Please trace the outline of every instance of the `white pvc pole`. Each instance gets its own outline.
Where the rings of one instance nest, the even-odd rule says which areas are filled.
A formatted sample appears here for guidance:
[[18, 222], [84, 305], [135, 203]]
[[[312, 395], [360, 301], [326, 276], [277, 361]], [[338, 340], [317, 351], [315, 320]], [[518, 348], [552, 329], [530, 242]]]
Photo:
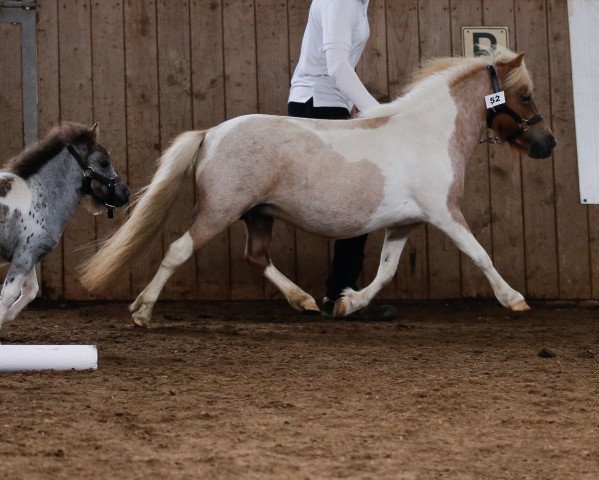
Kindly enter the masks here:
[[11, 345], [1, 344], [0, 349], [0, 372], [51, 370], [65, 371], [70, 370], [96, 370], [98, 361], [96, 345]]

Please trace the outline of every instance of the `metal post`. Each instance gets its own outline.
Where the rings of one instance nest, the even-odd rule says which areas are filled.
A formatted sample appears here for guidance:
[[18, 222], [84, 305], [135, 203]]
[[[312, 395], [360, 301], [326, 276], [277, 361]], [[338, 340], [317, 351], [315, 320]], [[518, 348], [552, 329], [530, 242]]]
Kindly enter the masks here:
[[37, 100], [38, 100], [37, 85], [36, 17], [36, 1], [0, 0], [0, 22], [21, 23], [22, 74], [23, 92], [23, 108], [24, 138], [25, 144], [29, 145], [37, 141], [38, 135]]

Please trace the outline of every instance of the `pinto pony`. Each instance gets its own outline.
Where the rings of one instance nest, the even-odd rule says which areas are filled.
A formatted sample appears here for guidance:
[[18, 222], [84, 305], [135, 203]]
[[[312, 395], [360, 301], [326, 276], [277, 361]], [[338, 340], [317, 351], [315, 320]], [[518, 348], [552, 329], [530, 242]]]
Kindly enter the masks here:
[[[315, 300], [276, 269], [268, 255], [274, 217], [311, 233], [336, 238], [352, 237], [383, 228], [387, 229], [378, 271], [372, 283], [358, 292], [347, 288], [334, 307], [334, 316], [345, 316], [367, 305], [386, 283], [392, 279], [410, 230], [425, 221], [439, 228], [484, 271], [500, 304], [515, 311], [529, 309], [522, 295], [507, 284], [494, 268], [490, 258], [471, 233], [459, 207], [463, 195], [465, 164], [479, 142], [479, 135], [486, 119], [498, 136], [536, 159], [550, 156], [557, 142], [532, 101], [533, 84], [523, 61], [523, 55], [502, 49], [489, 56], [477, 58], [445, 58], [430, 61], [404, 95], [390, 103], [377, 106], [353, 120], [336, 121], [247, 114], [207, 130], [182, 133], [163, 154], [152, 182], [147, 186], [127, 222], [103, 246], [83, 269], [82, 285], [94, 291], [106, 286], [112, 278], [126, 270], [132, 261], [158, 233], [173, 204], [186, 172], [195, 172], [197, 202], [195, 219], [187, 232], [171, 244], [155, 276], [130, 307], [135, 324], [148, 327], [152, 309], [164, 285], [175, 269], [215, 236], [241, 217], [247, 229], [246, 259], [278, 287], [293, 308], [307, 312], [319, 310]], [[499, 84], [505, 92], [506, 103], [492, 111], [486, 109], [485, 97], [497, 90]]]

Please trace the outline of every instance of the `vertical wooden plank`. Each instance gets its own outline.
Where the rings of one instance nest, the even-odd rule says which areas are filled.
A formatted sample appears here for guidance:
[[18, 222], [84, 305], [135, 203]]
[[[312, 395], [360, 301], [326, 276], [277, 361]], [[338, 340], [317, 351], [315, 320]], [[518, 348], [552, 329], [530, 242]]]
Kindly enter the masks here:
[[[179, 134], [192, 128], [191, 68], [190, 63], [190, 21], [188, 0], [159, 0], [157, 6], [158, 58], [159, 86], [160, 136], [163, 150], [167, 148], [173, 138]], [[194, 176], [190, 175], [183, 183], [176, 201], [176, 207], [172, 211], [166, 223], [163, 233], [163, 252], [167, 251], [169, 245], [189, 229], [192, 223], [192, 214], [194, 203]], [[167, 283], [164, 290], [164, 298], [177, 299], [189, 299], [195, 297], [195, 282], [196, 274], [194, 261], [188, 261], [179, 267]]]
[[[286, 115], [290, 81], [288, 68], [289, 62], [289, 43], [287, 21], [287, 0], [257, 0], [256, 5], [256, 33], [258, 108], [260, 113], [282, 115]], [[295, 260], [295, 229], [279, 221], [275, 221], [270, 252], [274, 265], [287, 276], [292, 279], [296, 277]], [[271, 282], [265, 281], [265, 298], [283, 298], [278, 289]]]
[[[462, 210], [473, 234], [491, 257], [492, 255], [490, 195], [488, 150], [487, 146], [479, 146], [472, 157], [468, 161], [465, 174], [465, 189]], [[451, 7], [452, 55], [463, 55], [461, 27], [469, 25], [482, 25], [482, 0], [451, 0]], [[490, 296], [492, 292], [488, 282], [479, 268], [465, 255], [461, 253], [462, 291], [462, 296]]]
[[[234, 0], [225, 0], [223, 6], [224, 53], [225, 75], [226, 113], [228, 118], [256, 112], [258, 107], [257, 85], [255, 23], [254, 1], [241, 2]], [[260, 272], [253, 268], [244, 260], [245, 240], [245, 228], [243, 222], [235, 222], [230, 228], [231, 288], [231, 298], [236, 299], [260, 299], [264, 297], [264, 281]]]
[[554, 134], [559, 140], [559, 146], [554, 153], [556, 218], [558, 250], [559, 290], [559, 298], [587, 299], [591, 297], [591, 267], [589, 247], [589, 229], [587, 207], [580, 203], [578, 184], [575, 180], [578, 175], [576, 155], [575, 128], [572, 89], [572, 76], [569, 39], [567, 1], [548, 0], [548, 35], [551, 111], [551, 123]]
[[[358, 75], [370, 93], [380, 102], [389, 102], [389, 85], [388, 81], [386, 15], [384, 0], [373, 0], [369, 3], [368, 12], [370, 31], [370, 37], [357, 68]], [[363, 284], [365, 285], [371, 282], [374, 278], [378, 269], [380, 254], [384, 237], [384, 231], [370, 233], [366, 246], [363, 273]], [[377, 295], [377, 298], [395, 298], [395, 278]]]
[[290, 58], [289, 69], [290, 75], [292, 75], [297, 64], [300, 54], [303, 36], [307, 22], [310, 5], [310, 2], [306, 0], [287, 0], [288, 10], [288, 28], [289, 54]]
[[[524, 236], [522, 201], [521, 163], [519, 155], [506, 145], [492, 145], [489, 149], [491, 204], [492, 227], [493, 260], [497, 270], [512, 287], [525, 294], [526, 282]], [[494, 26], [508, 26], [510, 37], [510, 45], [511, 49], [516, 49], [516, 35], [513, 0], [483, 0], [483, 16], [485, 25]]]
[[[319, 300], [324, 296], [326, 290], [325, 281], [329, 274], [329, 243], [327, 239], [309, 234], [300, 230], [296, 230], [296, 249], [297, 281], [298, 285]], [[290, 68], [290, 75], [294, 72], [301, 50], [301, 43], [307, 22], [310, 3], [304, 0], [288, 0]]]
[[[524, 215], [527, 291], [529, 296], [536, 297], [555, 298], [558, 294], [558, 279], [555, 210], [554, 170], [552, 158], [540, 160], [523, 156], [522, 163], [523, 207]], [[544, 0], [516, 0], [516, 32], [518, 49], [527, 52], [526, 64], [535, 82], [535, 99], [539, 108], [549, 114], [550, 110], [549, 77], [547, 39], [546, 5]]]
[[[430, 297], [435, 298], [452, 298], [461, 296], [461, 284], [460, 257], [457, 249], [449, 238], [434, 228], [428, 226], [428, 250]], [[451, 43], [449, 1], [419, 0], [420, 49], [422, 58], [445, 56], [451, 55]]]
[[[191, 32], [192, 75], [194, 128], [199, 129], [206, 129], [225, 121], [224, 73], [223, 56], [222, 6], [221, 0], [192, 0], [190, 6], [190, 17], [193, 21]], [[200, 250], [196, 255], [197, 281], [197, 296], [201, 299], [230, 299], [229, 233], [227, 229], [216, 237]]]
[[[127, 148], [126, 125], [125, 72], [123, 14], [123, 0], [93, 0], [91, 7], [93, 21], [92, 32], [92, 57], [94, 121], [99, 123], [100, 133], [99, 141], [109, 150], [114, 168], [124, 182], [128, 182], [126, 152]], [[116, 221], [109, 219], [104, 215], [96, 217], [96, 227], [98, 240], [108, 237], [115, 231], [124, 215], [124, 209], [118, 212]], [[130, 283], [129, 274], [113, 284], [101, 297], [109, 299], [129, 299]]]
[[[160, 153], [160, 140], [158, 94], [156, 15], [156, 5], [154, 0], [125, 0], [125, 56], [127, 115], [127, 149], [129, 184], [131, 191], [135, 192], [150, 182], [155, 170], [155, 161]], [[131, 271], [131, 292], [136, 295], [144, 288], [154, 275], [162, 259], [162, 245], [159, 238], [148, 247], [148, 253], [144, 260], [135, 264]]]
[[[6, 161], [20, 152], [24, 146], [22, 81], [21, 54], [21, 24], [0, 23], [0, 109], [1, 113], [0, 118], [0, 165], [4, 165]], [[4, 279], [8, 266], [2, 266], [0, 270], [0, 278]]]
[[385, 0], [371, 0], [368, 9], [368, 14], [370, 30], [370, 37], [364, 51], [361, 59], [357, 67], [357, 72], [361, 80], [372, 95], [380, 102], [389, 102], [389, 85], [388, 81], [386, 19]]
[[[38, 4], [36, 9], [37, 15], [37, 63], [38, 85], [38, 129], [40, 138], [43, 138], [50, 129], [59, 122], [60, 116], [59, 93], [59, 67], [58, 32], [58, 6], [56, 0], [47, 0]], [[62, 240], [57, 247], [42, 261], [42, 295], [46, 298], [54, 299], [63, 298], [64, 294], [63, 275], [63, 247]]]
[[[21, 24], [0, 23], [0, 112], [3, 112], [0, 116], [0, 165], [4, 165], [8, 160], [18, 154], [24, 147], [22, 77], [21, 50]], [[2, 266], [0, 270], [0, 278], [4, 279], [8, 266]]]
[[[398, 97], [403, 89], [409, 82], [414, 71], [419, 67], [420, 55], [418, 11], [418, 4], [416, 0], [402, 2], [386, 1], [386, 25], [389, 92], [391, 99]], [[427, 298], [429, 293], [427, 245], [427, 231], [423, 224], [414, 230], [410, 235], [401, 258], [396, 279], [396, 296], [403, 298]]]
[[591, 288], [591, 296], [594, 300], [599, 299], [599, 209], [595, 206], [587, 206], [588, 212], [589, 236], [590, 264], [591, 268], [591, 276], [590, 280]]
[[0, 113], [0, 158], [1, 166], [23, 149], [23, 108], [21, 62], [21, 24], [0, 23]]
[[[59, 0], [59, 30], [60, 74], [60, 103], [61, 119], [91, 125], [93, 120], [92, 75], [91, 61], [90, 8], [90, 0]], [[79, 209], [72, 218], [63, 235], [63, 264], [65, 297], [74, 300], [81, 300], [94, 298], [79, 284], [77, 277], [77, 266], [89, 256], [89, 250], [84, 248], [95, 241], [95, 220], [85, 209]], [[69, 26], [78, 26], [70, 29]]]

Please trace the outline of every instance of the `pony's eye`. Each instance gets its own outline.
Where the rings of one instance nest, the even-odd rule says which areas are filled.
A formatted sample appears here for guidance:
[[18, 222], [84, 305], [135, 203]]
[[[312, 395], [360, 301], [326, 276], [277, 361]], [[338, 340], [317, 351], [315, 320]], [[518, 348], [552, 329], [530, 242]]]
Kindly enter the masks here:
[[98, 161], [98, 165], [102, 168], [108, 168], [109, 166], [109, 161], [105, 159]]
[[520, 96], [520, 100], [524, 103], [530, 103], [532, 101], [532, 97], [529, 93], [528, 95], [522, 95]]

